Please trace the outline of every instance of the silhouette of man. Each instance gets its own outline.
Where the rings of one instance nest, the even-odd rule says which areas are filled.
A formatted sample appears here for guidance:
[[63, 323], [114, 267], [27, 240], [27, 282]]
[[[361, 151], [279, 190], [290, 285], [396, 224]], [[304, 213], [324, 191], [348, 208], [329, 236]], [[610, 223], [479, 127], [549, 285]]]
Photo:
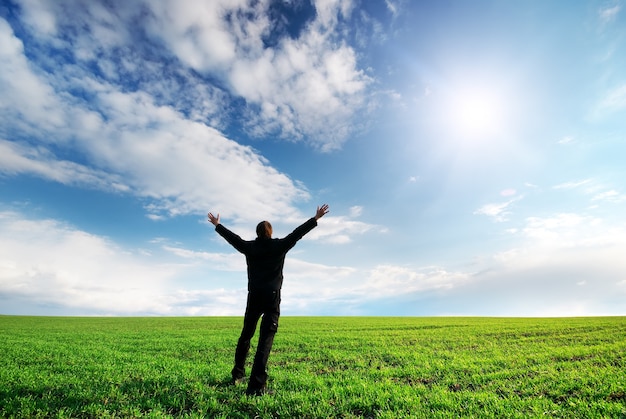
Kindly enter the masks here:
[[259, 339], [246, 394], [251, 395], [261, 395], [267, 393], [266, 385], [267, 375], [266, 366], [277, 330], [280, 313], [281, 291], [283, 280], [283, 267], [286, 254], [303, 236], [317, 226], [317, 220], [329, 212], [329, 206], [325, 204], [317, 208], [315, 215], [282, 239], [272, 238], [272, 225], [267, 221], [260, 222], [256, 227], [257, 239], [250, 241], [244, 240], [221, 224], [219, 214], [215, 216], [209, 212], [208, 219], [215, 227], [216, 232], [222, 236], [225, 240], [246, 257], [248, 282], [248, 295], [243, 327], [236, 349], [234, 367], [231, 373], [233, 385], [241, 383], [245, 374], [245, 362], [258, 321], [262, 316]]

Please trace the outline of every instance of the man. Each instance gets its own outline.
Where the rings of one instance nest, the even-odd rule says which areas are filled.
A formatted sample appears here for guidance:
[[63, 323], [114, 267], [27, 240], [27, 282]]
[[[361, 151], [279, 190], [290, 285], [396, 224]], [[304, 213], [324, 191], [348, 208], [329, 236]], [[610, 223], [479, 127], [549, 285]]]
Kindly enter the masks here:
[[254, 335], [258, 320], [262, 316], [259, 339], [246, 394], [251, 395], [261, 395], [267, 392], [266, 387], [267, 375], [266, 366], [278, 326], [280, 311], [280, 293], [283, 281], [283, 267], [286, 254], [303, 236], [317, 226], [317, 220], [329, 212], [329, 206], [325, 204], [316, 209], [316, 214], [284, 238], [280, 239], [272, 238], [272, 228], [270, 222], [262, 221], [256, 227], [257, 239], [250, 241], [244, 240], [221, 224], [219, 214], [215, 216], [209, 212], [208, 219], [215, 226], [215, 230], [230, 244], [246, 257], [248, 281], [248, 295], [243, 327], [235, 353], [235, 364], [232, 373], [233, 384], [242, 383], [245, 372], [244, 367], [250, 345], [250, 341]]

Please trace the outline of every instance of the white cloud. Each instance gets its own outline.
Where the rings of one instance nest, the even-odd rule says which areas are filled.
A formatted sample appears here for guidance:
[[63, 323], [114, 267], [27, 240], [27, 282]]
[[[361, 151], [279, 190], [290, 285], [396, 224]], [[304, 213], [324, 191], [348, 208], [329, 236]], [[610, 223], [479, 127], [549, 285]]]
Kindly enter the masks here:
[[[386, 300], [403, 299], [452, 289], [462, 285], [470, 278], [469, 274], [461, 272], [451, 272], [439, 267], [414, 268], [387, 264], [364, 269], [358, 269], [346, 267], [329, 267], [307, 264], [290, 259], [289, 263], [303, 269], [304, 276], [286, 270], [283, 303], [285, 310], [297, 313], [317, 313], [329, 308], [333, 313], [353, 314], [362, 312], [364, 306]], [[405, 302], [398, 304], [404, 306]]]
[[571, 213], [561, 213], [549, 218], [532, 217], [528, 217], [526, 226], [523, 230], [525, 236], [532, 239], [539, 240], [542, 245], [550, 244], [555, 246], [555, 242], [564, 243], [560, 246], [566, 246], [573, 245], [575, 236], [579, 235], [581, 227], [587, 225], [593, 228], [601, 224], [601, 220], [597, 218]]
[[277, 130], [283, 138], [292, 139], [310, 137], [316, 146], [326, 151], [338, 148], [352, 130], [349, 124], [356, 110], [363, 106], [363, 93], [370, 80], [357, 67], [356, 56], [353, 50], [346, 46], [335, 47], [327, 35], [311, 30], [295, 40], [287, 39], [274, 50], [258, 54], [252, 57], [244, 57], [234, 62], [228, 78], [235, 92], [259, 107], [259, 113], [249, 115], [253, 124], [252, 133], [262, 136]]
[[[0, 99], [0, 106], [11, 109], [12, 115], [5, 113], [2, 121], [5, 129], [12, 128], [12, 133], [26, 133], [41, 138], [40, 145], [2, 141], [2, 171], [6, 174], [28, 173], [63, 183], [132, 192], [153, 200], [149, 207], [152, 217], [204, 212], [211, 208], [230, 208], [230, 217], [246, 220], [260, 215], [268, 218], [276, 214], [295, 214], [294, 202], [308, 199], [308, 192], [288, 177], [272, 168], [266, 160], [249, 147], [242, 146], [226, 138], [218, 131], [200, 123], [188, 120], [170, 107], [157, 105], [151, 96], [141, 92], [127, 93], [119, 91], [113, 86], [93, 80], [81, 84], [89, 85], [94, 96], [93, 104], [99, 107], [98, 113], [59, 99], [45, 79], [31, 72], [20, 48], [3, 49], [8, 59], [1, 65], [3, 69], [17, 63], [15, 72], [21, 74], [22, 79], [10, 80], [4, 71], [0, 72], [3, 83], [12, 87]], [[52, 151], [52, 144], [55, 149], [70, 147], [72, 154], [82, 153], [89, 166], [58, 158]], [[31, 95], [32, 84], [46, 94]], [[15, 38], [5, 32], [3, 36], [15, 44]], [[50, 107], [54, 108], [52, 120], [48, 112]], [[64, 128], [50, 129], [50, 124]], [[30, 96], [31, 102], [22, 102]]]
[[60, 110], [62, 103], [55, 95], [54, 89], [38, 77], [31, 68], [24, 54], [23, 42], [14, 36], [12, 29], [6, 21], [0, 18], [0, 90], [2, 94], [0, 98], [0, 109], [2, 113], [1, 122], [7, 127], [20, 122], [14, 120], [18, 116], [28, 116], [20, 128], [25, 131], [31, 131], [29, 126], [32, 122], [44, 129], [55, 129], [63, 126], [63, 116]]
[[519, 246], [496, 254], [495, 259], [510, 269], [538, 269], [544, 264], [551, 269], [570, 270], [574, 265], [589, 264], [580, 274], [596, 271], [597, 276], [589, 278], [589, 282], [604, 281], [608, 279], [602, 277], [602, 271], [614, 271], [618, 278], [626, 267], [618, 255], [626, 248], [626, 231], [624, 226], [611, 224], [597, 217], [572, 213], [561, 213], [548, 217], [529, 217], [524, 228], [519, 231], [523, 240]]
[[333, 282], [331, 283], [339, 282], [357, 272], [356, 268], [345, 266], [330, 266], [322, 264], [309, 262], [293, 257], [287, 257], [285, 264], [285, 275], [292, 281], [320, 281]]
[[496, 222], [503, 222], [508, 221], [508, 217], [512, 212], [507, 209], [515, 202], [523, 198], [521, 196], [509, 200], [505, 202], [487, 204], [477, 209], [473, 214], [480, 215], [485, 215], [492, 218]]
[[441, 314], [459, 315], [555, 316], [623, 315], [626, 311], [626, 288], [622, 285], [626, 274], [626, 261], [622, 256], [626, 251], [626, 225], [611, 223], [598, 217], [568, 212], [545, 217], [527, 217], [524, 227], [508, 231], [519, 241], [510, 248], [494, 253], [491, 258], [482, 259], [471, 265], [474, 270], [465, 272], [466, 279], [458, 282], [448, 289], [444, 289], [434, 297], [422, 294], [419, 303], [445, 311]]
[[362, 286], [356, 288], [355, 293], [365, 296], [376, 296], [376, 298], [415, 293], [429, 290], [442, 289], [450, 289], [465, 281], [469, 278], [469, 274], [460, 272], [449, 272], [440, 267], [429, 267], [425, 268], [420, 271], [404, 267], [389, 265], [379, 265], [370, 271], [368, 279], [364, 282]]
[[[523, 240], [517, 247], [495, 254], [493, 259], [471, 270], [379, 264], [369, 267], [332, 266], [304, 261], [296, 255], [286, 258], [283, 309], [285, 314], [313, 314], [326, 312], [356, 314], [366, 312], [368, 306], [392, 302], [397, 309], [418, 313], [425, 307], [427, 312], [439, 314], [514, 315], [581, 315], [624, 314], [626, 262], [622, 256], [626, 250], [626, 226], [608, 225], [596, 218], [569, 213], [542, 218], [530, 218], [519, 234]], [[3, 211], [0, 215], [0, 299], [22, 305], [13, 312], [47, 314], [57, 307], [80, 314], [146, 315], [241, 315], [245, 306], [245, 264], [243, 256], [233, 251], [222, 253], [190, 250], [155, 240], [154, 244], [169, 253], [170, 257], [124, 248], [109, 240], [51, 219], [29, 219], [18, 213]], [[182, 279], [200, 271], [201, 283]], [[228, 274], [238, 278], [227, 289], [224, 285]], [[412, 300], [419, 301], [415, 307], [410, 305]]]
[[[354, 6], [351, 1], [317, 1], [314, 5], [316, 12], [310, 22], [305, 22], [298, 38], [286, 36], [269, 45], [264, 42], [275, 31], [276, 22], [270, 21], [269, 2], [257, 2], [221, 0], [199, 4], [193, 0], [174, 1], [116, 3], [114, 11], [104, 3], [96, 1], [86, 3], [69, 14], [64, 10], [70, 6], [65, 0], [43, 4], [28, 1], [23, 4], [23, 14], [30, 27], [44, 41], [75, 55], [79, 66], [90, 63], [99, 67], [110, 83], [135, 78], [144, 90], [153, 91], [185, 108], [190, 114], [204, 108], [212, 119], [220, 112], [229, 112], [223, 101], [232, 99], [222, 95], [219, 108], [208, 106], [194, 88], [186, 89], [188, 104], [176, 96], [180, 87], [175, 80], [194, 71], [202, 75], [196, 84], [201, 89], [206, 77], [249, 105], [249, 113], [237, 116], [239, 123], [244, 122], [250, 132], [259, 135], [277, 134], [287, 140], [302, 139], [308, 141], [321, 150], [331, 150], [340, 146], [356, 126], [352, 121], [356, 111], [364, 106], [366, 88], [372, 82], [358, 66], [355, 51], [343, 41], [340, 16], [348, 17]], [[163, 48], [151, 50], [149, 59], [137, 47], [136, 38], [146, 37]], [[172, 69], [165, 67], [165, 62], [171, 62], [174, 56], [182, 66]], [[163, 79], [163, 71], [178, 73], [175, 78]], [[59, 34], [60, 28], [75, 28]], [[163, 58], [153, 58], [155, 52], [161, 53]], [[129, 52], [119, 56], [119, 50]]]
[[179, 290], [171, 294], [168, 301], [171, 303], [170, 312], [172, 315], [195, 316], [241, 316], [245, 309], [246, 289], [240, 289], [234, 290], [230, 289], [219, 288], [208, 290]]
[[[213, 254], [163, 246], [173, 257], [157, 254], [158, 250], [133, 249], [125, 248], [105, 237], [95, 235], [56, 220], [28, 218], [16, 211], [0, 211], [0, 299], [4, 314], [37, 314], [74, 313], [78, 315], [241, 315], [245, 306], [245, 264], [239, 254]], [[241, 272], [241, 281], [233, 287], [225, 287], [223, 281], [207, 278], [224, 276], [228, 271]], [[200, 268], [202, 281], [193, 281]], [[161, 241], [156, 239], [155, 244], [160, 247]], [[204, 261], [203, 265], [194, 261]]]
[[233, 251], [229, 253], [215, 253], [204, 251], [197, 251], [168, 245], [164, 245], [163, 249], [181, 258], [196, 261], [211, 262], [212, 269], [224, 271], [246, 272], [245, 258], [237, 252]]
[[[472, 270], [453, 272], [441, 267], [441, 280], [429, 274], [421, 275], [421, 270], [390, 266], [380, 270], [379, 281], [382, 295], [386, 292], [385, 285], [388, 280], [390, 288], [416, 290], [405, 295], [390, 293], [388, 301], [397, 300], [400, 307], [408, 301], [415, 301], [415, 310], [448, 315], [558, 316], [623, 315], [626, 311], [626, 288], [623, 281], [626, 276], [626, 261], [622, 256], [626, 251], [626, 226], [622, 224], [610, 224], [599, 218], [572, 213], [559, 213], [549, 217], [529, 217], [524, 228], [512, 232], [520, 239], [516, 246], [494, 253], [493, 257], [480, 260], [471, 265]], [[417, 284], [427, 285], [420, 289]]]
[[622, 256], [626, 250], [626, 227], [622, 225], [608, 224], [599, 218], [571, 213], [563, 213], [548, 217], [533, 217], [528, 219], [522, 234], [524, 239], [519, 246], [497, 254], [495, 259], [498, 263], [487, 270], [483, 279], [485, 286], [478, 287], [483, 292], [490, 292], [485, 287], [489, 284], [495, 287], [494, 291], [501, 294], [507, 287], [510, 293], [505, 300], [512, 310], [525, 311], [529, 315], [581, 315], [624, 314], [626, 307], [626, 290], [619, 285], [626, 275], [626, 262]]
[[96, 236], [51, 219], [28, 219], [17, 213], [4, 211], [0, 213], [0, 298], [21, 301], [33, 311], [46, 307], [60, 306], [86, 313], [111, 314], [138, 314], [142, 313], [167, 314], [169, 310], [165, 289], [168, 281], [176, 275], [176, 267], [150, 260], [121, 248], [106, 238]]
[[[175, 55], [192, 68], [203, 71], [212, 70], [226, 70], [236, 57], [237, 42], [236, 35], [231, 32], [231, 27], [225, 19], [228, 14], [245, 8], [255, 16], [259, 16], [255, 9], [261, 5], [245, 7], [247, 2], [225, 0], [208, 3], [198, 3], [192, 0], [185, 1], [171, 1], [153, 2], [146, 4], [153, 15], [147, 23], [146, 27], [154, 37], [162, 39], [170, 48]], [[236, 23], [240, 22], [234, 13], [233, 17]]]
[[353, 0], [314, 0], [314, 4], [318, 15], [318, 19], [317, 23], [324, 28], [331, 28], [336, 25], [339, 16], [347, 17], [350, 13], [354, 6]]
[[[293, 138], [308, 137], [321, 149], [329, 150], [341, 145], [352, 125], [347, 123], [359, 103], [368, 79], [357, 69], [354, 51], [335, 38], [333, 14], [350, 13], [351, 2], [318, 3], [318, 20], [304, 28], [299, 39], [284, 39], [272, 49], [263, 46], [262, 35], [269, 29], [264, 2], [255, 3], [223, 1], [210, 7], [188, 2], [163, 2], [121, 6], [113, 14], [103, 3], [90, 2], [69, 16], [63, 12], [66, 3], [59, 1], [40, 6], [37, 2], [24, 2], [24, 17], [45, 43], [76, 53], [77, 64], [64, 63], [50, 74], [38, 69], [25, 57], [21, 41], [16, 38], [6, 21], [0, 19], [0, 85], [3, 91], [0, 108], [6, 110], [0, 118], [5, 135], [2, 147], [11, 153], [3, 156], [5, 174], [29, 173], [63, 183], [126, 191], [151, 200], [146, 206], [152, 219], [181, 214], [200, 213], [208, 209], [227, 208], [235, 223], [258, 218], [299, 217], [295, 204], [309, 199], [309, 193], [301, 184], [276, 170], [252, 148], [238, 144], [204, 123], [198, 110], [206, 111], [211, 121], [222, 124], [225, 95], [200, 85], [188, 92], [208, 92], [206, 97], [176, 94], [180, 85], [162, 78], [163, 64], [142, 59], [138, 50], [120, 57], [113, 48], [128, 48], [133, 38], [130, 27], [140, 24], [172, 48], [171, 52], [193, 67], [227, 81], [226, 87], [264, 110], [251, 117], [260, 133], [275, 129]], [[132, 73], [147, 90], [131, 91], [117, 82]], [[110, 80], [94, 77], [89, 68], [89, 62], [99, 65]], [[79, 24], [84, 30], [59, 34], [60, 29]], [[137, 14], [149, 11], [150, 18], [141, 20]], [[83, 101], [83, 95], [90, 96], [89, 104]], [[189, 78], [185, 68], [178, 72]], [[112, 33], [111, 27], [122, 28]], [[53, 67], [61, 63], [48, 62]]]
[[22, 0], [21, 3], [24, 16], [23, 17], [24, 21], [34, 30], [41, 35], [52, 35], [56, 34], [57, 26], [57, 19], [53, 10], [53, 3], [45, 2], [40, 2], [36, 0]]
[[313, 230], [305, 237], [309, 239], [320, 240], [338, 244], [344, 244], [352, 242], [354, 236], [364, 234], [371, 231], [375, 231], [379, 233], [384, 233], [387, 231], [384, 227], [353, 220], [351, 219], [357, 216], [353, 212], [349, 217], [343, 216], [332, 216], [328, 215], [323, 218], [323, 222], [319, 223], [318, 227]]

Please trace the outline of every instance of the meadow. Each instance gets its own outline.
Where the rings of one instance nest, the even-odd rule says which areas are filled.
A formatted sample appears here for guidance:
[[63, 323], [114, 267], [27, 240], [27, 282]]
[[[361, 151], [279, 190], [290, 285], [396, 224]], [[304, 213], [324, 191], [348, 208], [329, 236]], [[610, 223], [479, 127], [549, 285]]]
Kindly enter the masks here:
[[499, 418], [555, 417], [560, 418], [626, 418], [626, 317], [563, 318], [484, 318], [282, 317], [269, 364], [269, 386], [276, 394], [259, 397], [245, 396], [245, 385], [231, 386], [229, 380], [235, 346], [243, 318], [208, 317], [168, 318], [0, 317], [0, 417], [98, 417], [337, 418], [448, 418], [452, 417]]

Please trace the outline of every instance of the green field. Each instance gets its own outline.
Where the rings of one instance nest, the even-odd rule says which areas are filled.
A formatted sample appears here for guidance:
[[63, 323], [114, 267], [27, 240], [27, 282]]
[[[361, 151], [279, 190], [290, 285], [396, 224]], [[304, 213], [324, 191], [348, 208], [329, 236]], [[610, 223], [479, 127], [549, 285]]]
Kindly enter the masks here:
[[65, 318], [0, 316], [0, 417], [197, 417], [400, 418], [501, 417], [626, 418], [626, 317], [542, 319], [487, 318], [282, 317], [269, 365], [271, 396], [245, 397], [245, 384], [235, 387], [228, 384], [235, 346], [243, 319], [237, 318]]

